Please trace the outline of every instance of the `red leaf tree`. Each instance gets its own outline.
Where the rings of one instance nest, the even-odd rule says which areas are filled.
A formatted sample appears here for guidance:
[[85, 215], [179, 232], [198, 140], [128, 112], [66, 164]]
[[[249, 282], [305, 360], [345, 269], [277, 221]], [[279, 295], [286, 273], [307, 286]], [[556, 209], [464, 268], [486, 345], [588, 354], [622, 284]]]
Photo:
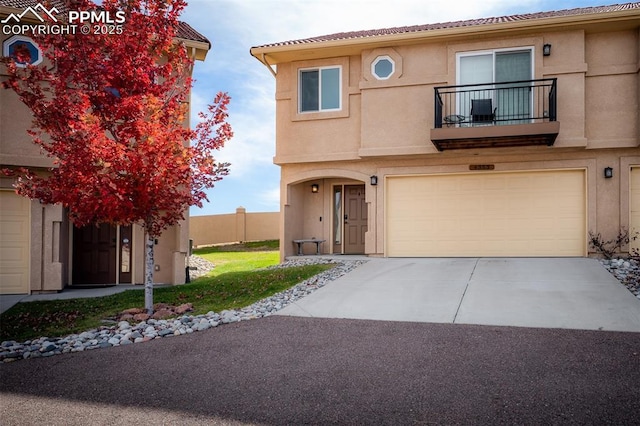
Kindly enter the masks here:
[[16, 187], [19, 194], [48, 203], [59, 203], [68, 209], [70, 220], [77, 226], [104, 223], [117, 225], [140, 224], [146, 230], [145, 307], [151, 314], [153, 303], [153, 241], [168, 227], [183, 219], [190, 205], [201, 206], [206, 197], [205, 191], [228, 173], [228, 164], [217, 162], [213, 156], [233, 135], [227, 120], [229, 96], [220, 92], [194, 129], [186, 128], [193, 61], [184, 45], [176, 41], [180, 14], [187, 3], [181, 0], [104, 0], [100, 7], [88, 0], [73, 0], [68, 3], [71, 10], [103, 10], [116, 17], [116, 11], [125, 11], [126, 20], [117, 34], [33, 35], [46, 59], [40, 66], [21, 67], [16, 64], [25, 58], [6, 59], [9, 77], [3, 86], [14, 90], [33, 114], [33, 128], [29, 131], [35, 143], [54, 160], [55, 167], [45, 174], [37, 174], [23, 169], [12, 172], [18, 175]]

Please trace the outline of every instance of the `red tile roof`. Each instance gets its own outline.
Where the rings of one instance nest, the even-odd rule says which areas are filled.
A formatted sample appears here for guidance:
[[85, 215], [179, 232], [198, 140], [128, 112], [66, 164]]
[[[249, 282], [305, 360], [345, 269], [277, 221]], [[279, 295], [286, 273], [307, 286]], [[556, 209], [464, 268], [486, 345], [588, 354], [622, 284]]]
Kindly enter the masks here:
[[[23, 9], [31, 6], [33, 7], [39, 3], [45, 4], [45, 1], [23, 0], [0, 0], [0, 6], [10, 7], [19, 9]], [[50, 0], [49, 3], [60, 10], [66, 9], [65, 2], [61, 0]]]
[[[210, 41], [203, 35], [194, 29], [188, 24], [184, 22], [180, 22], [177, 32], [177, 37], [182, 39], [205, 43], [211, 46]], [[28, 7], [34, 7], [39, 3], [45, 4], [44, 0], [0, 0], [0, 6], [8, 7], [18, 9], [25, 9]], [[52, 7], [56, 7], [59, 13], [64, 13], [68, 10], [66, 4], [63, 0], [48, 0]]]
[[203, 35], [197, 31], [195, 29], [185, 22], [180, 21], [176, 36], [183, 39], [200, 42], [208, 44], [209, 48], [211, 47], [210, 41]]
[[640, 2], [620, 4], [605, 6], [587, 7], [554, 11], [523, 14], [458, 21], [423, 25], [408, 26], [380, 29], [348, 32], [344, 32], [308, 38], [287, 41], [257, 46], [255, 48], [274, 47], [306, 44], [330, 41], [347, 40], [399, 34], [425, 32], [429, 31], [496, 24], [520, 21], [526, 21], [549, 18], [603, 13], [636, 9], [640, 11]]

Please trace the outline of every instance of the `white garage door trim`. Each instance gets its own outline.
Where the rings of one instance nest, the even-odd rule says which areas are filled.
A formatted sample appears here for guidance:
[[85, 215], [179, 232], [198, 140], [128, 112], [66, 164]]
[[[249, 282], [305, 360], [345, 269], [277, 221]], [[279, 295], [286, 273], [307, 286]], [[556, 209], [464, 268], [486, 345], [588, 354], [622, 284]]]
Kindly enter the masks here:
[[[630, 188], [629, 205], [630, 209], [629, 214], [630, 224], [629, 229], [632, 236], [636, 235], [636, 232], [640, 232], [640, 166], [632, 166], [630, 172]], [[630, 241], [629, 248], [631, 254], [634, 249], [640, 251], [640, 237]]]
[[536, 170], [500, 172], [406, 175], [386, 176], [385, 184], [385, 257], [480, 257], [587, 256], [586, 232], [587, 226], [586, 168], [574, 169]]
[[2, 198], [0, 213], [0, 294], [30, 294], [30, 200], [24, 197], [19, 196], [12, 191], [0, 190], [0, 198]]

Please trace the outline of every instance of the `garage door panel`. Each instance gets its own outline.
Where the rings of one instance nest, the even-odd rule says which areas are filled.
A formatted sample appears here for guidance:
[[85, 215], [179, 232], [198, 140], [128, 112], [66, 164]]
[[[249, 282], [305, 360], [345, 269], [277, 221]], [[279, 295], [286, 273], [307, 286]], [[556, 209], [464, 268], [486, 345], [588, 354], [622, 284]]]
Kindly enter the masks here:
[[[386, 188], [387, 210], [386, 226], [387, 256], [584, 256], [586, 248], [586, 204], [584, 170], [563, 171], [388, 177]], [[419, 195], [408, 188], [421, 188]]]
[[24, 263], [24, 259], [29, 255], [28, 251], [29, 251], [27, 243], [21, 244], [17, 243], [13, 244], [9, 244], [3, 243], [0, 249], [0, 258], [2, 259], [3, 269], [4, 271], [4, 267], [21, 267]]
[[19, 196], [11, 191], [0, 191], [0, 234], [0, 294], [22, 294], [29, 293], [29, 289], [30, 223], [29, 215], [30, 205], [29, 199]]

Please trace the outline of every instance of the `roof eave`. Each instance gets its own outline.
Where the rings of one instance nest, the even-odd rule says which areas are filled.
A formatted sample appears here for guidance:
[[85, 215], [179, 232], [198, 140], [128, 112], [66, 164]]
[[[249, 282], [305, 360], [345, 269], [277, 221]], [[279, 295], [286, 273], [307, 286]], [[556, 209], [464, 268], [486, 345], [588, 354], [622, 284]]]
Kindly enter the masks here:
[[575, 15], [543, 18], [502, 23], [476, 25], [383, 35], [324, 41], [316, 41], [286, 45], [255, 47], [250, 49], [250, 54], [267, 66], [273, 66], [279, 63], [291, 61], [294, 55], [300, 55], [300, 59], [308, 59], [324, 57], [321, 52], [331, 49], [345, 53], [357, 52], [365, 48], [374, 48], [381, 45], [393, 44], [397, 45], [418, 43], [424, 41], [435, 41], [441, 39], [462, 38], [469, 35], [481, 32], [483, 36], [514, 32], [555, 29], [559, 27], [580, 26], [595, 24], [617, 23], [634, 19], [640, 21], [640, 10], [636, 9], [618, 11], [602, 12], [595, 14]]
[[188, 39], [180, 38], [176, 38], [176, 40], [182, 43], [189, 48], [193, 49], [192, 56], [197, 60], [204, 61], [208, 52], [211, 48], [211, 44], [207, 42], [196, 41]]

